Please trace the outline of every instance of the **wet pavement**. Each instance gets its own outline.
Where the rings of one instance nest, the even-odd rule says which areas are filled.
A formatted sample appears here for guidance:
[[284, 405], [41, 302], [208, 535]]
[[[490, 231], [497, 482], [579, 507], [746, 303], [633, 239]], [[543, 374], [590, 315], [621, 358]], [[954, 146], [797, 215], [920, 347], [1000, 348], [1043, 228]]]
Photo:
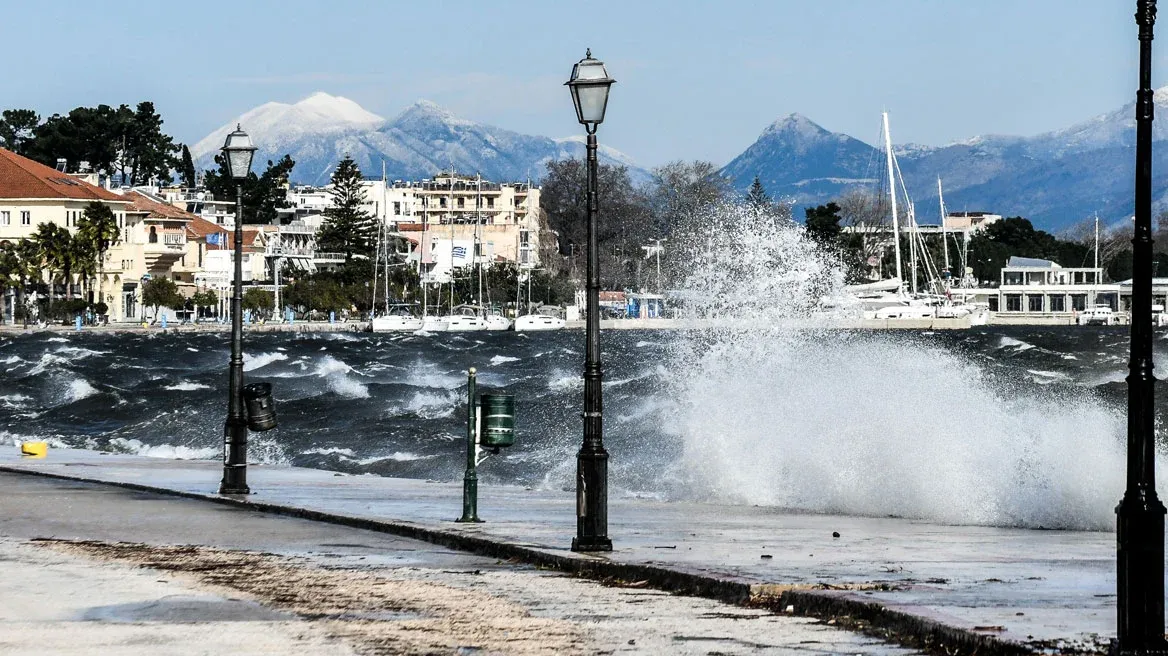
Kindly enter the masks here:
[[[246, 501], [393, 523], [448, 535], [477, 537], [563, 558], [577, 558], [602, 564], [645, 565], [751, 586], [753, 592], [765, 592], [769, 586], [815, 586], [828, 589], [824, 594], [871, 602], [971, 632], [1040, 647], [1102, 648], [1106, 639], [1114, 634], [1114, 534], [939, 525], [895, 518], [866, 518], [788, 513], [770, 508], [673, 503], [623, 499], [610, 501], [610, 531], [616, 549], [610, 555], [576, 555], [567, 550], [576, 529], [572, 493], [509, 487], [480, 486], [479, 513], [488, 522], [475, 525], [453, 523], [461, 508], [461, 486], [417, 480], [345, 475], [309, 469], [255, 466], [248, 470], [253, 493]], [[54, 449], [44, 460], [20, 460], [13, 449], [0, 454], [0, 467], [160, 488], [215, 498], [221, 470], [218, 462], [168, 460]]]
[[915, 652], [815, 620], [661, 592], [635, 584], [607, 585], [371, 531], [91, 483], [0, 473], [0, 560], [6, 565], [0, 588], [0, 652], [7, 654], [291, 654], [431, 654], [435, 653], [562, 654], [628, 653], [633, 654], [864, 654], [893, 656]]

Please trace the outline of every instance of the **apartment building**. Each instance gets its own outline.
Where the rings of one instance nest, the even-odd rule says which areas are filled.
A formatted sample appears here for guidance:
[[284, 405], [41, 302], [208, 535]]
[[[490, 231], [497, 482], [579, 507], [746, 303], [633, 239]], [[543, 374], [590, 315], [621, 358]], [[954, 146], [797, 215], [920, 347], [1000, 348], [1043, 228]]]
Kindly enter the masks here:
[[[104, 188], [16, 154], [0, 147], [0, 242], [17, 242], [31, 238], [41, 223], [56, 224], [74, 233], [86, 207], [93, 201], [101, 202], [110, 208], [120, 229], [125, 228], [130, 201]], [[7, 322], [13, 319], [16, 290], [8, 290], [0, 311]], [[74, 285], [71, 291], [79, 292], [79, 281], [76, 277], [69, 284]]]

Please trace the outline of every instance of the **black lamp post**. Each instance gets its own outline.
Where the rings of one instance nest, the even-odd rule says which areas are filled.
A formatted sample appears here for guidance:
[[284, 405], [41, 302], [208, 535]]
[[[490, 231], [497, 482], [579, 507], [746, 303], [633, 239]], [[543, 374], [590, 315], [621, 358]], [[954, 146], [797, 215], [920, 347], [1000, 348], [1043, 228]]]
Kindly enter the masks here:
[[597, 152], [596, 129], [604, 118], [610, 87], [616, 80], [609, 78], [602, 62], [592, 58], [589, 48], [585, 57], [574, 66], [570, 80], [566, 84], [570, 89], [579, 122], [585, 126], [587, 134], [587, 208], [588, 220], [586, 350], [583, 424], [584, 428], [583, 443], [577, 458], [577, 535], [572, 544], [572, 551], [612, 551], [612, 543], [607, 534], [607, 473], [608, 455], [603, 446], [602, 399], [602, 367], [600, 359], [599, 328], [599, 260], [597, 230]]
[[1135, 214], [1129, 372], [1128, 379], [1127, 482], [1124, 496], [1117, 508], [1117, 639], [1112, 646], [1112, 653], [1124, 655], [1168, 655], [1168, 644], [1164, 636], [1164, 535], [1165, 507], [1158, 498], [1155, 483], [1155, 437], [1152, 310], [1152, 273], [1151, 194], [1153, 91], [1151, 84], [1151, 55], [1156, 8], [1155, 0], [1137, 0], [1136, 20], [1139, 26], [1140, 55], [1139, 86], [1136, 104], [1136, 151]]
[[246, 494], [250, 492], [246, 482], [246, 458], [248, 429], [243, 404], [242, 309], [242, 182], [248, 177], [255, 149], [249, 136], [237, 125], [237, 129], [228, 135], [222, 150], [230, 175], [236, 184], [237, 195], [234, 237], [234, 278], [231, 310], [232, 326], [231, 354], [229, 368], [229, 397], [227, 418], [225, 422], [224, 471], [219, 494]]

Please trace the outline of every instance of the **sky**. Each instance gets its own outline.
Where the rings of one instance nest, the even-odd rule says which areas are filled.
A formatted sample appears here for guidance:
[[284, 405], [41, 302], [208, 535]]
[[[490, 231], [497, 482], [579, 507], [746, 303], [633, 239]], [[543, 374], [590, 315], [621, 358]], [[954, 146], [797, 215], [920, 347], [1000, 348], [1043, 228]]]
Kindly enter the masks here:
[[[318, 90], [346, 97], [389, 119], [421, 97], [441, 104], [463, 117], [524, 133], [560, 137], [580, 133], [564, 82], [588, 46], [616, 80], [599, 140], [649, 167], [679, 159], [726, 163], [752, 143], [775, 119], [797, 111], [827, 128], [874, 144], [879, 138], [880, 112], [889, 111], [895, 141], [939, 145], [983, 134], [1032, 135], [1077, 123], [1131, 102], [1137, 85], [1138, 47], [1133, 0], [718, 0], [591, 0], [587, 2], [279, 0], [96, 3], [0, 0], [7, 65], [0, 67], [0, 108], [32, 108], [45, 116], [82, 106], [153, 101], [175, 139], [192, 144], [248, 109], [268, 101], [294, 102]], [[1168, 81], [1168, 33], [1154, 60], [1154, 85]]]

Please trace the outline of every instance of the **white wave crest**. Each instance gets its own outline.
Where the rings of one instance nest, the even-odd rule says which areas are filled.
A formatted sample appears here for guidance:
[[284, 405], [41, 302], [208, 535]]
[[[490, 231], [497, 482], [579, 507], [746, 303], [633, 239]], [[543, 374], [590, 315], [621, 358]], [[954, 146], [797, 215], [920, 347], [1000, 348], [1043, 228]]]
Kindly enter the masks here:
[[255, 355], [244, 353], [244, 371], [252, 371], [266, 366], [274, 362], [287, 360], [287, 355], [280, 352], [263, 352]]
[[164, 387], [165, 390], [178, 391], [191, 391], [205, 389], [210, 389], [210, 386], [204, 384], [191, 382], [184, 380], [178, 383]]

